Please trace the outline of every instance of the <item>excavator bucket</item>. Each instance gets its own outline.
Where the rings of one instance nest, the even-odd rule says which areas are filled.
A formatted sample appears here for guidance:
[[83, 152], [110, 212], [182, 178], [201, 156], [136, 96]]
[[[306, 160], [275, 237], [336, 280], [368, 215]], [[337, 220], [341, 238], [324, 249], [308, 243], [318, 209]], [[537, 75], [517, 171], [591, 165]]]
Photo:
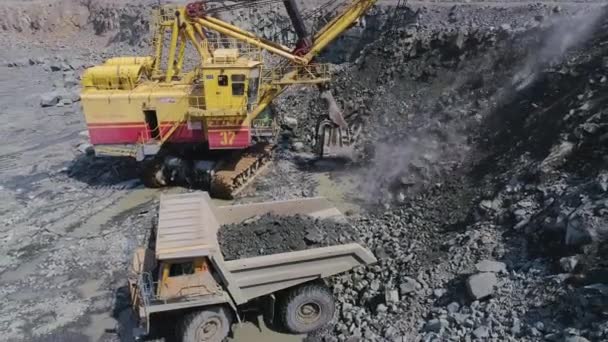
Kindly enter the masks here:
[[326, 101], [328, 109], [328, 119], [324, 119], [318, 123], [316, 132], [317, 152], [319, 157], [326, 158], [354, 159], [354, 142], [358, 135], [359, 131], [354, 130], [349, 126], [344, 117], [341, 110], [329, 89], [321, 92], [321, 98]]
[[320, 158], [331, 158], [354, 159], [354, 141], [353, 136], [348, 128], [344, 130], [329, 120], [324, 120], [317, 126], [316, 141], [317, 153]]

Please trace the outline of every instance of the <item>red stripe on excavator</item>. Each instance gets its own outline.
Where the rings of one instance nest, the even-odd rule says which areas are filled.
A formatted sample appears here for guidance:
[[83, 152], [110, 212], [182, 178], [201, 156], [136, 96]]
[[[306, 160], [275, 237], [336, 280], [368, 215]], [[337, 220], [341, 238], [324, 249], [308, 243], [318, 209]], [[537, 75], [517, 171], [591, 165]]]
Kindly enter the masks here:
[[[168, 140], [169, 142], [180, 143], [202, 143], [206, 141], [204, 129], [189, 129], [188, 125], [187, 123], [183, 123], [172, 133]], [[161, 130], [162, 134], [167, 133], [171, 128], [174, 125], [172, 124], [166, 126], [161, 123]]]
[[114, 126], [110, 127], [96, 126], [89, 125], [88, 127], [90, 140], [91, 144], [95, 145], [98, 144], [133, 144], [138, 142], [140, 134], [145, 128], [145, 125], [126, 127], [120, 127]]
[[209, 149], [241, 149], [248, 148], [251, 144], [251, 138], [250, 129], [247, 127], [242, 127], [242, 126], [237, 129], [216, 129], [208, 131], [208, 137]]
[[[140, 142], [140, 137], [143, 136], [151, 137], [151, 133], [147, 129], [147, 125], [142, 123], [136, 124], [113, 124], [89, 124], [88, 127], [91, 144], [95, 145], [100, 144], [135, 144]], [[206, 141], [203, 129], [188, 129], [188, 126], [185, 122], [178, 127], [168, 140], [169, 142], [192, 143], [201, 143]], [[160, 129], [163, 134], [169, 131], [173, 124], [165, 125], [161, 124]]]

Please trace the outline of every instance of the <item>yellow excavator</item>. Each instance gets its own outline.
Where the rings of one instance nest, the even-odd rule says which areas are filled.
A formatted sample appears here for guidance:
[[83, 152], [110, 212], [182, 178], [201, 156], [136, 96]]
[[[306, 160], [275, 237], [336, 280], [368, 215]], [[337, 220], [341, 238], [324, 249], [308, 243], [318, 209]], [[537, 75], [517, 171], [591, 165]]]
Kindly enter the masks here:
[[149, 186], [158, 187], [173, 183], [184, 183], [208, 189], [214, 197], [231, 198], [244, 188], [269, 162], [279, 125], [269, 105], [290, 85], [316, 85], [328, 106], [328, 115], [317, 124], [316, 149], [320, 155], [339, 154], [352, 145], [353, 135], [328, 87], [331, 78], [328, 65], [315, 63], [315, 58], [333, 41], [358, 21], [375, 4], [376, 0], [356, 0], [340, 8], [337, 15], [314, 34], [309, 34], [295, 0], [283, 0], [284, 4], [299, 40], [295, 47], [288, 47], [265, 39], [214, 17], [205, 2], [196, 2], [185, 5], [165, 5], [154, 10], [152, 25], [153, 37], [153, 55], [142, 57], [115, 57], [86, 70], [82, 78], [83, 89], [81, 99], [91, 141], [98, 156], [115, 156], [132, 157], [143, 164], [142, 181]]

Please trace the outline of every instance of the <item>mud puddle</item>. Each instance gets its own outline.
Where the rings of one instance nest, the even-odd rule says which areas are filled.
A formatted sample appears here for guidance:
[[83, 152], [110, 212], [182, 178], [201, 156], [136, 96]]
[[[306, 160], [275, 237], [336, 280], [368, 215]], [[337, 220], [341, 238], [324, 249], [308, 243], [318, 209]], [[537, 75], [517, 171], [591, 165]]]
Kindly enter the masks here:
[[[72, 236], [77, 237], [84, 237], [91, 234], [100, 232], [111, 223], [115, 221], [120, 217], [123, 216], [132, 209], [145, 205], [145, 204], [154, 200], [159, 197], [159, 191], [152, 189], [142, 188], [140, 189], [136, 189], [130, 192], [111, 205], [94, 214], [88, 218], [78, 227], [73, 228], [73, 232]], [[86, 228], [81, 230], [80, 228]]]
[[317, 182], [315, 189], [318, 195], [326, 198], [342, 212], [347, 215], [351, 213], [355, 213], [360, 211], [361, 207], [353, 201], [354, 197], [353, 195], [356, 190], [357, 185], [355, 177], [351, 175], [343, 175], [337, 176], [330, 173], [322, 173], [314, 175], [314, 178]]

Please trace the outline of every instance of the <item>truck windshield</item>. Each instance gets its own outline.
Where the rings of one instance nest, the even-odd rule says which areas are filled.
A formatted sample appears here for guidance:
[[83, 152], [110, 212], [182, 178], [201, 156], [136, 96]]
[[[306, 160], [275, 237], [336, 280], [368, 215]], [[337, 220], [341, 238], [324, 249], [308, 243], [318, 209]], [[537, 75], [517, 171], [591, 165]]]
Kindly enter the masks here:
[[174, 277], [178, 276], [194, 274], [194, 267], [193, 262], [187, 262], [183, 263], [179, 263], [171, 264], [169, 273], [169, 277]]

